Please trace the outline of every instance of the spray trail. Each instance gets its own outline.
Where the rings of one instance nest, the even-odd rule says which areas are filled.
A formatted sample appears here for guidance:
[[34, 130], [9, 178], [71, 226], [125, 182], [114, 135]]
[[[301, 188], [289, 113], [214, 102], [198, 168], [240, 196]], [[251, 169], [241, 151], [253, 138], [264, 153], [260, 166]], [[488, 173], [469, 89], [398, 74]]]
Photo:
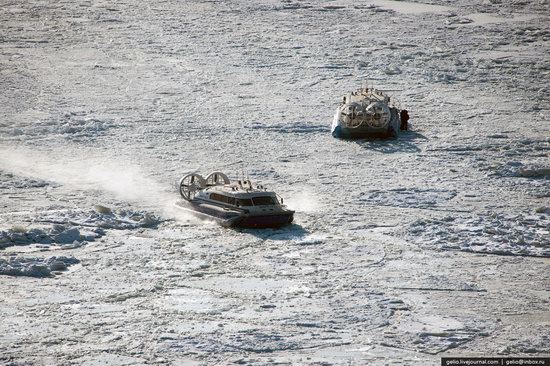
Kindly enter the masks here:
[[[110, 194], [119, 199], [130, 202], [155, 208], [164, 215], [170, 217], [176, 216], [172, 208], [172, 204], [176, 197], [173, 193], [167, 191], [167, 185], [163, 185], [146, 175], [140, 166], [124, 161], [105, 158], [72, 155], [68, 157], [51, 151], [48, 156], [27, 150], [19, 149], [0, 149], [0, 168], [14, 173], [18, 175], [58, 182], [66, 186], [72, 186], [79, 189], [99, 190]], [[180, 214], [176, 215], [181, 218]]]
[[290, 208], [299, 212], [313, 213], [318, 211], [322, 208], [318, 200], [318, 196], [316, 195], [308, 189], [304, 188], [303, 190], [288, 195], [287, 199], [284, 200]]

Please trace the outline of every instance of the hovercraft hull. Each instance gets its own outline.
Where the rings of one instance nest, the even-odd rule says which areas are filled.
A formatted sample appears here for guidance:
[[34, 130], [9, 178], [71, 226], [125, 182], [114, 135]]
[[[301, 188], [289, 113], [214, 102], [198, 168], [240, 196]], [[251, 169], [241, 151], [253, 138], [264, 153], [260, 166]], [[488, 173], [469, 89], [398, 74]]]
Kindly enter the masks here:
[[290, 211], [291, 212], [285, 213], [262, 215], [245, 215], [240, 221], [236, 221], [233, 225], [233, 227], [250, 228], [275, 228], [283, 226], [292, 223], [293, 219], [294, 212]]
[[179, 208], [189, 212], [193, 214], [199, 218], [216, 222], [222, 226], [227, 227], [252, 228], [275, 228], [290, 224], [293, 220], [294, 211], [286, 210], [282, 212], [255, 214], [250, 214], [247, 210], [219, 205], [215, 205], [208, 202], [198, 201], [193, 201], [189, 202], [183, 201], [178, 201], [175, 205]]
[[332, 136], [336, 138], [347, 139], [373, 138], [392, 138], [397, 137], [397, 133], [391, 129], [381, 130], [377, 130], [366, 128], [348, 128], [338, 125], [332, 129]]

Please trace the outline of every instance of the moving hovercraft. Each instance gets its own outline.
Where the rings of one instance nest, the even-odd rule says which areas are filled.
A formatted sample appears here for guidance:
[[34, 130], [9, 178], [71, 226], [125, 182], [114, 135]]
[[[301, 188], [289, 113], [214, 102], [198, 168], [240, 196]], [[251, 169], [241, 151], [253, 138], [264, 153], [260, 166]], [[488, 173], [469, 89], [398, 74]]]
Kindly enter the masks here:
[[175, 203], [177, 207], [189, 211], [202, 218], [214, 220], [226, 227], [273, 228], [292, 223], [294, 211], [288, 209], [279, 198], [275, 192], [269, 191], [262, 185], [254, 186], [249, 179], [243, 179], [233, 183], [229, 179], [224, 173], [215, 171], [205, 178], [195, 173], [188, 174], [181, 178], [178, 184], [178, 189], [183, 199]]

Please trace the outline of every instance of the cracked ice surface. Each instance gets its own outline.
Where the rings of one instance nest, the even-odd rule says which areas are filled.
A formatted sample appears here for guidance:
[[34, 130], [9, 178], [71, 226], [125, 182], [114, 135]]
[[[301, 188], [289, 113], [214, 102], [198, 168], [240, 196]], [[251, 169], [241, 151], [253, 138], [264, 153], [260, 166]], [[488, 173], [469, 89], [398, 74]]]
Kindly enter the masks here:
[[462, 218], [447, 217], [440, 220], [420, 220], [412, 223], [407, 232], [408, 237], [416, 242], [446, 250], [458, 250], [492, 254], [550, 257], [550, 219], [546, 213], [535, 214], [503, 215], [494, 214], [481, 216], [473, 218]]
[[[543, 1], [442, 1], [435, 4], [391, 0], [287, 1], [272, 0], [217, 2], [199, 0], [154, 2], [118, 1], [9, 2], [0, 6], [0, 203], [0, 364], [146, 365], [276, 364], [299, 365], [397, 364], [438, 365], [442, 355], [548, 355], [549, 179], [549, 4]], [[245, 169], [252, 179], [277, 191], [296, 212], [296, 223], [278, 230], [227, 230], [173, 210], [173, 182], [189, 171], [207, 172], [222, 169], [232, 176]], [[412, 128], [395, 140], [340, 141], [329, 137], [331, 119], [340, 98], [367, 78], [410, 111]]]
[[53, 256], [45, 259], [40, 258], [24, 257], [11, 257], [7, 260], [0, 258], [0, 274], [4, 275], [17, 276], [40, 277], [47, 277], [53, 275], [52, 271], [61, 271], [65, 270], [70, 266], [79, 263], [79, 261], [73, 257], [58, 256], [60, 257]]

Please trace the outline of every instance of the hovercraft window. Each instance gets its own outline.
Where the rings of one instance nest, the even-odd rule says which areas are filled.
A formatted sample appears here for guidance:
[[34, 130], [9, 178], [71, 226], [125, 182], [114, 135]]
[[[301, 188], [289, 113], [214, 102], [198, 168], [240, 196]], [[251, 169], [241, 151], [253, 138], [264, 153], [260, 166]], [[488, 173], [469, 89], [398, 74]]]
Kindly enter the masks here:
[[261, 197], [256, 197], [252, 198], [252, 200], [255, 206], [272, 205], [276, 204], [276, 203], [273, 198], [274, 197], [268, 196], [259, 196]]
[[252, 206], [252, 200], [250, 199], [237, 199], [236, 201], [236, 205], [239, 206]]
[[221, 202], [233, 205], [235, 205], [235, 198], [226, 196], [219, 194], [214, 193], [209, 195], [210, 199]]

